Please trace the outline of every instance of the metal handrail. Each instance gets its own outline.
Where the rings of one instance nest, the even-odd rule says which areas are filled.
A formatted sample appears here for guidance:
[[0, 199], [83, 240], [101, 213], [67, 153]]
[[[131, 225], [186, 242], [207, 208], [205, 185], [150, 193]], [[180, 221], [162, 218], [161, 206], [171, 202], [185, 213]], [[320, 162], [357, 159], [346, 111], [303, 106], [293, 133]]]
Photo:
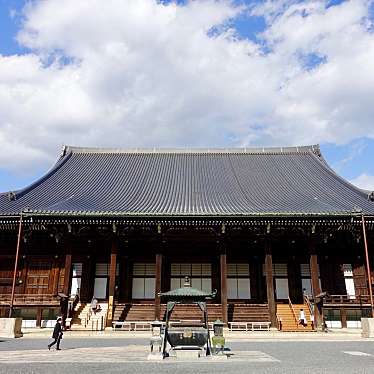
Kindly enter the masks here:
[[307, 306], [309, 310], [311, 316], [313, 313], [313, 308], [308, 295], [304, 295], [304, 301]]
[[298, 323], [298, 320], [294, 309], [291, 301], [290, 297], [288, 297], [289, 305], [290, 309], [291, 309], [296, 323]]
[[278, 316], [280, 315], [276, 314], [277, 323], [278, 327], [278, 330], [281, 331], [282, 329], [282, 318]]
[[89, 309], [86, 315], [85, 322], [85, 327], [87, 327], [89, 323], [89, 322], [91, 319], [92, 314], [92, 310], [90, 306]]

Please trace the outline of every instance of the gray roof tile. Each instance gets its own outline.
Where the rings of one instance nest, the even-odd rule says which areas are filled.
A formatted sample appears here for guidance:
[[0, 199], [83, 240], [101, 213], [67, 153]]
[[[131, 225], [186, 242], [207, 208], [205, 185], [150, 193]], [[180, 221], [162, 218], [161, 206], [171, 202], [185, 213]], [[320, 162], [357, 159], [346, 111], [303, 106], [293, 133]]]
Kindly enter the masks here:
[[367, 193], [353, 186], [332, 171], [321, 156], [318, 145], [305, 147], [210, 150], [156, 150], [127, 150], [66, 147], [61, 157], [51, 171], [26, 189], [16, 191], [16, 200], [9, 199], [8, 194], [0, 194], [0, 215], [15, 214], [26, 208], [34, 211], [58, 214], [63, 213], [108, 213], [128, 215], [187, 215], [192, 216], [215, 215], [257, 215], [261, 214], [298, 215], [311, 214], [332, 215], [347, 214], [358, 208], [369, 214], [374, 214], [374, 203], [367, 200]]

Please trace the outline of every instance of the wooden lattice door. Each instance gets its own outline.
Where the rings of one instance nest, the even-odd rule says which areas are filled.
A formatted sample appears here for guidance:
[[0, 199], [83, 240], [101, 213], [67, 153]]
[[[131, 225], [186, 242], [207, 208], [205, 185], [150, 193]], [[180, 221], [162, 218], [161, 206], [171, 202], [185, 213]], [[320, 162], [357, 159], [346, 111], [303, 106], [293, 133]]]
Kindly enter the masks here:
[[369, 293], [365, 266], [361, 264], [354, 264], [353, 267], [353, 273], [356, 295], [368, 295]]
[[28, 267], [27, 277], [26, 282], [26, 294], [48, 294], [49, 290], [51, 271], [51, 263], [47, 262], [31, 262]]

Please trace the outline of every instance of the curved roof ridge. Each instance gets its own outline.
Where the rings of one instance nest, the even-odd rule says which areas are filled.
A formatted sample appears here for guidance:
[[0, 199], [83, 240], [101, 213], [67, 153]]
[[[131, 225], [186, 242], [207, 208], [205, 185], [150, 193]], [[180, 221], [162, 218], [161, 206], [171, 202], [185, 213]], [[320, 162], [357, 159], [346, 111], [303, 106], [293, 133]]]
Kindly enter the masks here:
[[152, 154], [284, 154], [313, 153], [319, 156], [321, 155], [319, 143], [314, 145], [279, 147], [255, 147], [221, 148], [144, 148], [113, 148], [91, 147], [81, 147], [64, 145], [63, 150], [63, 155], [70, 153], [86, 153], [91, 154], [100, 153], [113, 154], [118, 153], [129, 154], [133, 153]]
[[349, 188], [354, 190], [355, 191], [368, 199], [370, 194], [374, 191], [367, 190], [360, 188], [352, 183], [351, 182], [340, 175], [333, 169], [323, 156], [324, 155], [320, 155], [317, 159], [322, 164], [326, 171], [330, 173], [334, 178], [338, 180]]
[[58, 159], [52, 167], [44, 174], [42, 176], [25, 187], [15, 190], [6, 191], [2, 193], [0, 193], [0, 196], [5, 195], [9, 196], [9, 194], [14, 194], [14, 200], [18, 199], [41, 184], [47, 180], [49, 178], [64, 165], [69, 158], [70, 158], [71, 154], [66, 154], [62, 153]]

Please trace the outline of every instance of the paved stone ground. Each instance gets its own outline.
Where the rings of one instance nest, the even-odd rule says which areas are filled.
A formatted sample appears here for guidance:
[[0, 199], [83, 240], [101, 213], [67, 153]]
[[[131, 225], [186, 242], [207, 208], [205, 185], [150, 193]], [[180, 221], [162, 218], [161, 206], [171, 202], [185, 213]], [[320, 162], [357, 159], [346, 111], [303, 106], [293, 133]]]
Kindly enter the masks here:
[[229, 359], [216, 361], [204, 358], [199, 360], [177, 361], [171, 358], [160, 362], [145, 361], [149, 351], [148, 339], [142, 338], [130, 338], [124, 339], [118, 338], [66, 337], [62, 342], [63, 351], [47, 350], [46, 346], [50, 340], [41, 338], [34, 338], [10, 340], [0, 339], [0, 373], [19, 374], [49, 373], [56, 374], [64, 373], [73, 374], [83, 374], [88, 371], [92, 373], [129, 373], [133, 374], [142, 373], [173, 373], [177, 372], [198, 374], [203, 373], [226, 374], [233, 373], [237, 374], [246, 373], [292, 373], [334, 374], [339, 373], [370, 374], [374, 373], [374, 341], [368, 341], [302, 341], [296, 339], [292, 341], [232, 341], [228, 345], [233, 354]]

